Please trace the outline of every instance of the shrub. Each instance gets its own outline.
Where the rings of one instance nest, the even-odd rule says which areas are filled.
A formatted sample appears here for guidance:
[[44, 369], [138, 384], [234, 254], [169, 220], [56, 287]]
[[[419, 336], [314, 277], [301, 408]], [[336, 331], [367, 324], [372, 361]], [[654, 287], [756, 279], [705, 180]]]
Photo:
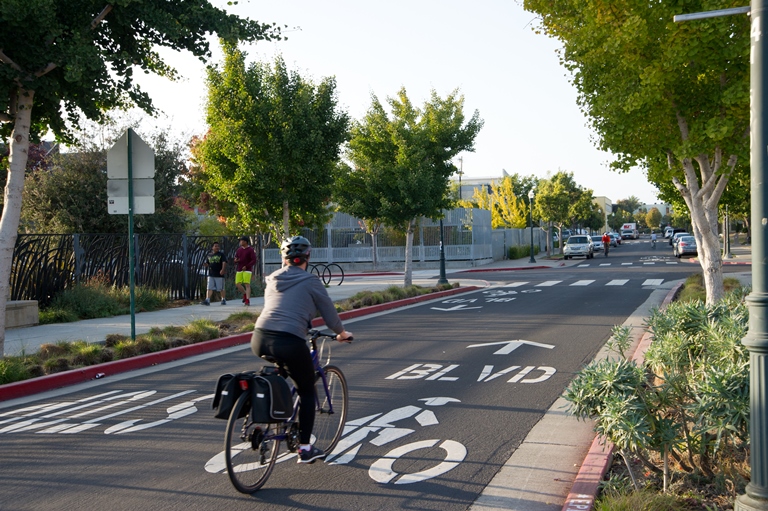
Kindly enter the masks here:
[[[712, 476], [725, 447], [745, 450], [748, 439], [749, 405], [749, 355], [741, 340], [747, 332], [748, 312], [744, 299], [746, 292], [740, 289], [729, 294], [714, 306], [708, 307], [701, 301], [671, 304], [665, 311], [653, 310], [646, 323], [654, 338], [645, 356], [645, 365], [641, 366], [624, 358], [593, 362], [579, 372], [566, 391], [566, 399], [571, 402], [573, 412], [579, 418], [596, 420], [595, 430], [624, 453], [632, 452], [652, 471], [661, 471], [649, 459], [648, 453], [657, 453], [660, 459], [674, 458], [682, 469], [688, 471], [697, 469], [706, 476]], [[625, 346], [617, 341], [616, 346]]]
[[60, 341], [54, 344], [49, 343], [41, 345], [37, 353], [38, 357], [44, 360], [54, 357], [62, 357], [71, 353], [72, 347], [71, 343], [64, 341]]
[[193, 343], [201, 342], [219, 337], [219, 329], [212, 321], [204, 319], [198, 319], [183, 328], [183, 336], [188, 339]]
[[[530, 257], [530, 245], [525, 246], [512, 246], [508, 247], [507, 252], [507, 259], [519, 259], [527, 257]], [[539, 247], [536, 245], [534, 245], [534, 255], [539, 254]]]
[[69, 359], [62, 357], [58, 357], [56, 358], [50, 358], [44, 361], [43, 366], [44, 370], [46, 374], [51, 374], [68, 370], [70, 369]]
[[25, 365], [22, 360], [16, 357], [9, 357], [4, 359], [0, 359], [0, 384], [5, 384], [23, 380], [30, 377], [29, 370]]

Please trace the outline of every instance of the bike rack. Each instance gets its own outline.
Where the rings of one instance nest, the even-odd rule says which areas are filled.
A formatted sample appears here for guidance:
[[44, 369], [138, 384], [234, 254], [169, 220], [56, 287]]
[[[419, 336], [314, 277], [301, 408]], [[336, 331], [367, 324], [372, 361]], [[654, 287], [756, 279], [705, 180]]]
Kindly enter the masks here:
[[[333, 263], [328, 264], [319, 263], [310, 265], [309, 271], [317, 275], [327, 287], [334, 278], [340, 276], [340, 280], [337, 285], [341, 285], [344, 280], [344, 270], [340, 265]], [[334, 273], [334, 269], [338, 269], [338, 273]]]

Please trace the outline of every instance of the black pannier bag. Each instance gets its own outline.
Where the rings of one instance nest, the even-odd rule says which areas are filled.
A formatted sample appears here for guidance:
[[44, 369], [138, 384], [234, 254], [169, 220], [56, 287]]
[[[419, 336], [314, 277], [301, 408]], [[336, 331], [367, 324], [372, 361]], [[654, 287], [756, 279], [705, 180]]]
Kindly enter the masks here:
[[293, 401], [290, 386], [284, 377], [280, 376], [272, 367], [265, 367], [263, 371], [254, 377], [252, 383], [252, 421], [258, 423], [265, 423], [284, 422], [291, 418], [293, 411]]
[[[238, 399], [243, 391], [239, 381], [244, 380], [249, 380], [248, 388], [253, 387], [250, 383], [255, 374], [253, 371], [243, 373], [234, 374], [224, 374], [219, 377], [216, 384], [214, 397], [212, 403], [212, 409], [215, 410], [215, 418], [227, 420]], [[243, 407], [238, 418], [244, 417], [249, 411], [247, 407]]]
[[247, 388], [251, 395], [251, 408], [243, 407], [240, 412], [238, 418], [245, 417], [250, 411], [252, 415], [251, 420], [258, 423], [266, 423], [283, 422], [289, 420], [293, 412], [293, 402], [290, 385], [277, 371], [274, 367], [268, 366], [259, 373], [251, 371], [235, 374], [225, 374], [220, 376], [216, 384], [212, 407], [215, 412], [214, 418], [227, 420], [238, 399], [244, 391], [241, 384], [243, 380], [247, 381]]

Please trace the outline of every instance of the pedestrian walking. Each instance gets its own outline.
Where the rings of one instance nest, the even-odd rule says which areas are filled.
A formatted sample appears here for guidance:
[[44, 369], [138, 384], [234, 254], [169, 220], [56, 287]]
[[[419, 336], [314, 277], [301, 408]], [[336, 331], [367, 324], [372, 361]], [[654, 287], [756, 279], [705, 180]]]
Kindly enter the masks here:
[[227, 264], [225, 254], [220, 251], [220, 246], [218, 242], [213, 242], [211, 251], [207, 255], [205, 265], [208, 271], [207, 286], [207, 297], [201, 304], [209, 306], [214, 291], [218, 291], [221, 296], [221, 305], [226, 305], [225, 288], [225, 277]]
[[249, 307], [250, 303], [251, 286], [250, 285], [254, 266], [256, 263], [256, 255], [248, 237], [242, 236], [239, 241], [239, 247], [236, 252], [234, 260], [236, 267], [235, 283], [239, 293], [243, 293], [243, 304]]

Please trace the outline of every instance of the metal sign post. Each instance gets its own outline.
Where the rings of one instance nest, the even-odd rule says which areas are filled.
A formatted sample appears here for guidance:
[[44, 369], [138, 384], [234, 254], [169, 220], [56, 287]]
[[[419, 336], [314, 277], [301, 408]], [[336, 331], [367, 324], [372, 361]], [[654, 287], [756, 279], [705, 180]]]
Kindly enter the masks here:
[[[135, 261], [134, 214], [154, 214], [154, 151], [130, 128], [118, 140], [108, 153], [108, 213], [113, 214], [128, 214], [128, 230], [130, 307], [131, 325], [131, 338], [135, 340]], [[136, 188], [141, 192], [141, 197], [135, 197]], [[138, 198], [140, 207], [135, 207]]]

